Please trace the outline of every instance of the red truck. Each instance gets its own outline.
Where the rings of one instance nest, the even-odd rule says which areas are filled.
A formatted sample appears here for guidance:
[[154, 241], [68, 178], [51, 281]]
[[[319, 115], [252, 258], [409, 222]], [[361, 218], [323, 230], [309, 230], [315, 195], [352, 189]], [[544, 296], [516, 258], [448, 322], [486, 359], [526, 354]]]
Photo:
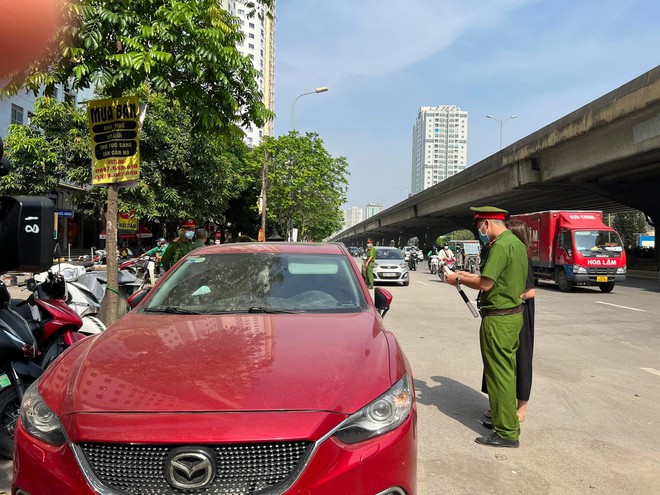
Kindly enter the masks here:
[[619, 234], [613, 229], [603, 223], [602, 211], [574, 211], [552, 210], [548, 211], [516, 215], [511, 215], [510, 220], [521, 220], [529, 226], [531, 235], [528, 252], [534, 268], [535, 280], [541, 279], [554, 280], [562, 291], [569, 292], [574, 285], [596, 285], [604, 292], [612, 292], [615, 282], [626, 280], [626, 254]]

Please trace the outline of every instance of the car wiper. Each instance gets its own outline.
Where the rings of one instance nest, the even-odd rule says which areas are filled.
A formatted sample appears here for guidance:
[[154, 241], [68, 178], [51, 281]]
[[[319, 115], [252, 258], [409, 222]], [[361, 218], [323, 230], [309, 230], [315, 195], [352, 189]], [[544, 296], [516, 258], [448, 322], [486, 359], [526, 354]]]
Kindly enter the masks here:
[[157, 312], [161, 313], [180, 314], [195, 315], [199, 315], [203, 313], [194, 311], [179, 307], [169, 306], [168, 307], [162, 308], [157, 307], [155, 308], [147, 308], [143, 310], [146, 312]]
[[301, 313], [301, 311], [289, 310], [279, 310], [268, 308], [253, 306], [248, 309], [247, 313], [256, 313], [279, 314], [292, 314]]

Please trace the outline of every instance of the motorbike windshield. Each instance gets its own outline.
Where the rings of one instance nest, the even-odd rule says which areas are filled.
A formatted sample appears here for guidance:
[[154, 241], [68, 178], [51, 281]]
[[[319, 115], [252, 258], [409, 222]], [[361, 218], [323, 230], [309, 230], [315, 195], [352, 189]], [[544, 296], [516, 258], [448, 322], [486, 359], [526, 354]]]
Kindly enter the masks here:
[[603, 257], [620, 257], [623, 250], [623, 246], [619, 234], [613, 231], [597, 230], [586, 230], [582, 231], [574, 231], [574, 237], [575, 247], [578, 252], [586, 257], [594, 256]]
[[158, 287], [142, 309], [146, 312], [161, 312], [185, 314], [204, 314], [302, 312], [356, 312], [366, 310], [367, 304], [349, 260], [343, 256], [331, 255], [279, 253], [226, 253], [189, 256]]

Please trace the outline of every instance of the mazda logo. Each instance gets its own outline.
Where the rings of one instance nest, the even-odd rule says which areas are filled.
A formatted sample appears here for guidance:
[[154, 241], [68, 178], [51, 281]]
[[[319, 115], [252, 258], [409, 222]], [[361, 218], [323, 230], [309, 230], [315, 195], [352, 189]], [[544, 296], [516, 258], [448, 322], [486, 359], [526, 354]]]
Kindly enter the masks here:
[[167, 458], [165, 465], [165, 475], [169, 484], [176, 489], [187, 490], [202, 488], [210, 484], [214, 478], [216, 473], [216, 464], [214, 452], [210, 449], [199, 447], [179, 447], [171, 451]]

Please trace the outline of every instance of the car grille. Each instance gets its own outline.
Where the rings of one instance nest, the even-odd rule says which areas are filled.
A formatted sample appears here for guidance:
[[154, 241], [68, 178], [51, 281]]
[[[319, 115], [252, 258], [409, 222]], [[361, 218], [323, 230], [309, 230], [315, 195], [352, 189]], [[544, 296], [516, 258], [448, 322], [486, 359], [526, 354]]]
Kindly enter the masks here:
[[167, 494], [192, 494], [245, 495], [258, 492], [275, 486], [287, 480], [295, 471], [312, 445], [311, 441], [247, 444], [228, 444], [207, 446], [216, 452], [217, 466], [217, 473], [212, 483], [203, 489], [191, 490], [179, 490], [169, 485], [165, 477], [165, 465], [169, 452], [175, 446], [151, 445], [92, 444], [84, 443], [79, 445], [99, 481], [107, 487], [124, 494], [136, 495]]

